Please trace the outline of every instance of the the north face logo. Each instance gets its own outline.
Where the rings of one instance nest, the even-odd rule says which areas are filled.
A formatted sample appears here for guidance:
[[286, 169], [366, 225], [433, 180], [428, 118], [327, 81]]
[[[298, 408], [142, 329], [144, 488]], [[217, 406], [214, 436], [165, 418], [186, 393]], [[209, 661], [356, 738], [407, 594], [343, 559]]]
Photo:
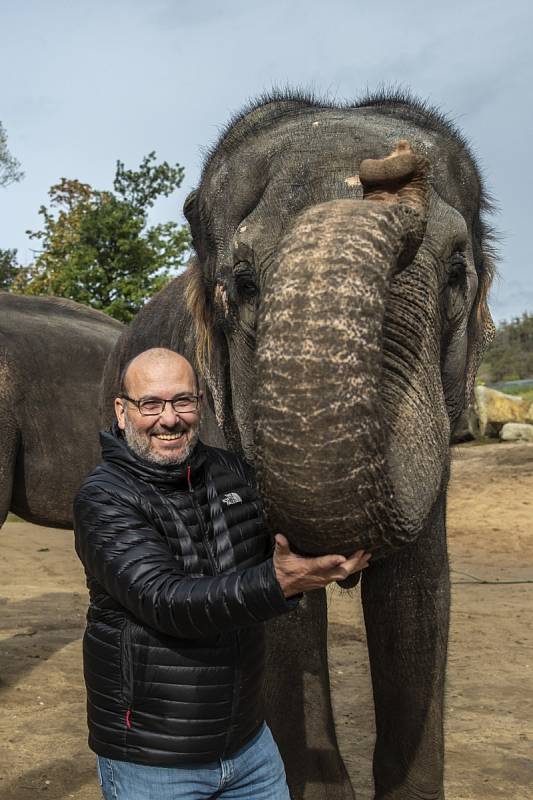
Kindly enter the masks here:
[[228, 506], [239, 503], [242, 503], [242, 499], [238, 494], [234, 492], [230, 492], [225, 495], [220, 499], [222, 503]]

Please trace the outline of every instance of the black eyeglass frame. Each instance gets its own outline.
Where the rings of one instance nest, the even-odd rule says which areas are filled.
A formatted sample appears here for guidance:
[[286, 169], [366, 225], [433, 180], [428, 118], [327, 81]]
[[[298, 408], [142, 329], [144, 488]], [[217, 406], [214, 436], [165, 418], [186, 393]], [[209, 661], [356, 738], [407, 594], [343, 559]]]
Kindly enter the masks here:
[[[120, 394], [118, 399], [123, 399], [134, 404], [139, 412], [141, 416], [160, 416], [164, 413], [167, 403], [170, 403], [175, 414], [181, 414], [196, 413], [199, 407], [200, 395], [189, 395], [167, 399], [156, 398], [150, 399], [147, 398], [138, 400], [130, 397], [124, 394]], [[159, 402], [163, 404], [160, 411], [147, 413], [141, 410], [141, 404], [150, 402]], [[187, 400], [194, 401], [194, 408], [185, 410], [183, 409], [176, 409], [174, 403], [180, 400], [184, 400], [186, 396]]]

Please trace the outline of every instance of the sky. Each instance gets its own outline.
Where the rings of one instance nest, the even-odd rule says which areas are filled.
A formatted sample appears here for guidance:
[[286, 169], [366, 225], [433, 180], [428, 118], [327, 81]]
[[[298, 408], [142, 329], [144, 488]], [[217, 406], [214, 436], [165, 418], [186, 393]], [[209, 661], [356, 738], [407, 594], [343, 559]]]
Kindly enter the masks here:
[[40, 229], [39, 207], [47, 202], [47, 190], [62, 177], [79, 179], [98, 189], [111, 189], [117, 158], [133, 169], [149, 151], [186, 169], [182, 187], [169, 198], [157, 202], [151, 221], [183, 220], [181, 209], [186, 194], [197, 184], [206, 147], [213, 143], [227, 120], [249, 100], [274, 86], [302, 87], [334, 100], [349, 100], [383, 85], [406, 88], [446, 112], [468, 137], [499, 210], [492, 220], [500, 235], [499, 273], [489, 301], [496, 322], [533, 310], [533, 280], [526, 235], [530, 233], [533, 168], [529, 142], [533, 128], [531, 32], [533, 28], [533, 4], [528, 0], [452, 0], [438, 3], [427, 0], [383, 0], [372, 4], [367, 0], [157, 0], [0, 0], [0, 118], [7, 132], [9, 150], [23, 165], [25, 180], [0, 190], [0, 248], [17, 247], [22, 264], [31, 261], [33, 244], [24, 231]]

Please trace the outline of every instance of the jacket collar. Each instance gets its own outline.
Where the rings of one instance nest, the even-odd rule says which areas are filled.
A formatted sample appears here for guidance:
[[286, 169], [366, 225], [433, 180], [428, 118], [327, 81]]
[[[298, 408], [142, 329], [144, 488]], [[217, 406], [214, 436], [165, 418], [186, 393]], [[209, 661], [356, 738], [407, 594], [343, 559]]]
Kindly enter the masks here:
[[190, 467], [191, 480], [203, 467], [206, 457], [206, 451], [202, 441], [198, 443], [186, 462], [176, 465], [163, 465], [150, 462], [137, 456], [127, 445], [122, 432], [115, 420], [110, 431], [101, 431], [100, 438], [103, 460], [108, 463], [115, 464], [136, 477], [162, 488], [167, 487], [177, 488], [179, 484], [187, 484], [187, 467]]

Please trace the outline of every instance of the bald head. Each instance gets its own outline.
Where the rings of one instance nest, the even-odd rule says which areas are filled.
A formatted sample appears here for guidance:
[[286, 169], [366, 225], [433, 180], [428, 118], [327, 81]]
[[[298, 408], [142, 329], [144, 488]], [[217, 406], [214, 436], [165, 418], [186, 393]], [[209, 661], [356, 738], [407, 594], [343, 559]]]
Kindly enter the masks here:
[[179, 373], [185, 377], [188, 373], [193, 378], [193, 392], [197, 395], [199, 388], [197, 376], [190, 362], [180, 354], [166, 348], [151, 348], [142, 352], [128, 361], [121, 372], [119, 393], [131, 395], [131, 382], [137, 383], [139, 378], [144, 379], [168, 370]]
[[119, 394], [115, 400], [115, 411], [119, 428], [123, 431], [127, 444], [134, 453], [142, 458], [159, 464], [174, 465], [186, 460], [194, 448], [198, 439], [201, 405], [201, 396], [195, 371], [187, 359], [171, 350], [160, 348], [152, 348], [141, 353], [126, 364], [121, 377], [121, 386]]

